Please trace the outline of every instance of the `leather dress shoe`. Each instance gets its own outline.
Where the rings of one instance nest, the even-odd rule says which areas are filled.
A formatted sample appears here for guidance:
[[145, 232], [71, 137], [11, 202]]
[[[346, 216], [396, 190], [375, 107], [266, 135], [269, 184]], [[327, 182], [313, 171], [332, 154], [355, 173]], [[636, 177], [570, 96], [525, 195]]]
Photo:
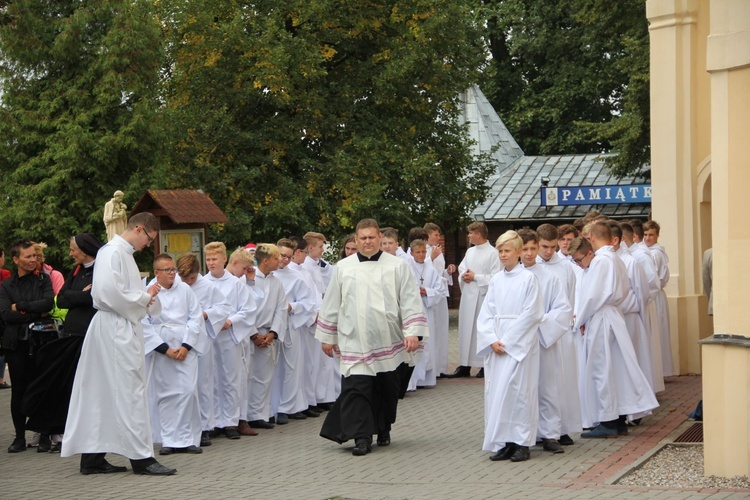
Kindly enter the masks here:
[[471, 375], [471, 368], [467, 366], [458, 366], [454, 372], [453, 374], [448, 375], [447, 374], [445, 378], [453, 378], [470, 377]]
[[227, 438], [233, 440], [240, 439], [240, 434], [237, 427], [235, 426], [230, 426], [225, 428], [225, 433]]
[[510, 458], [510, 462], [516, 462], [525, 461], [530, 458], [530, 451], [528, 446], [518, 446], [516, 450]]
[[61, 443], [59, 442], [54, 444], [53, 444], [50, 449], [50, 453], [61, 453]]
[[134, 474], [147, 475], [153, 475], [162, 476], [171, 475], [175, 474], [177, 469], [169, 468], [157, 462], [155, 462], [142, 469], [133, 470]]
[[239, 423], [238, 430], [241, 435], [250, 436], [257, 436], [258, 432], [250, 427], [247, 421], [241, 420]]
[[483, 379], [484, 377], [484, 369], [482, 368], [481, 367], [479, 371], [476, 375], [476, 379], [477, 378]]
[[565, 434], [566, 435], [562, 435], [558, 441], [560, 445], [565, 446], [569, 446], [575, 444], [571, 437], [569, 435]]
[[618, 434], [617, 429], [610, 429], [600, 424], [594, 428], [590, 431], [584, 432], [581, 435], [582, 438], [617, 438]]
[[289, 414], [287, 415], [289, 419], [298, 420], [302, 420], [307, 419], [307, 415], [302, 412], [297, 412], [295, 413]]
[[49, 453], [51, 449], [51, 442], [49, 434], [41, 434], [37, 448], [37, 453]]
[[629, 431], [628, 430], [627, 424], [618, 422], [617, 427], [617, 434], [620, 436], [627, 436]]
[[516, 450], [517, 446], [513, 443], [505, 443], [507, 444], [493, 455], [489, 457], [491, 461], [498, 461], [509, 460], [513, 454]]
[[362, 456], [368, 454], [371, 450], [371, 446], [366, 439], [361, 438], [356, 440], [356, 444], [352, 451], [352, 456]]
[[333, 404], [334, 403], [318, 403], [317, 407], [322, 410], [324, 411], [328, 411], [332, 408]]
[[277, 413], [276, 418], [276, 423], [279, 425], [285, 425], [289, 423], [289, 418], [287, 414], [283, 413]]
[[80, 468], [80, 473], [85, 475], [96, 474], [100, 474], [117, 473], [126, 472], [127, 468], [123, 466], [115, 466], [111, 464], [105, 460], [101, 460], [103, 461], [98, 465], [93, 467], [84, 468]]
[[254, 421], [249, 421], [248, 424], [251, 428], [260, 429], [272, 429], [275, 427], [274, 424], [267, 422], [263, 420], [252, 420]]
[[314, 411], [308, 408], [308, 409], [301, 412], [300, 413], [305, 416], [307, 417], [314, 418], [318, 418], [320, 415], [320, 413]]
[[159, 451], [159, 455], [166, 456], [175, 453], [175, 448], [171, 447], [162, 447]]
[[193, 445], [189, 445], [191, 446], [180, 448], [176, 448], [173, 450], [177, 453], [199, 454], [203, 453], [203, 451], [200, 447]]
[[15, 438], [11, 445], [7, 448], [9, 453], [18, 453], [26, 450], [27, 448], [25, 438]]
[[211, 446], [212, 443], [209, 431], [202, 431], [201, 436], [200, 443], [200, 447]]
[[558, 441], [554, 439], [542, 439], [543, 447], [544, 450], [550, 452], [554, 454], [564, 453], [562, 447]]
[[387, 431], [378, 434], [377, 438], [377, 442], [378, 446], [387, 446], [391, 444], [390, 433]]

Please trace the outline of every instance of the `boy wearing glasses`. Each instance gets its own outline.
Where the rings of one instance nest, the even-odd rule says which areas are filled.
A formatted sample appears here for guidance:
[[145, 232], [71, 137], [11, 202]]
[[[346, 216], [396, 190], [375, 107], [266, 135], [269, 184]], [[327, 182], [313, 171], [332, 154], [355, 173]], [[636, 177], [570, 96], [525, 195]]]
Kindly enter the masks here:
[[202, 430], [197, 391], [198, 357], [202, 352], [206, 334], [200, 303], [188, 285], [182, 282], [175, 282], [176, 270], [174, 259], [168, 254], [159, 254], [154, 261], [155, 282], [160, 286], [159, 300], [162, 308], [160, 315], [148, 314], [142, 321], [147, 364], [149, 373], [149, 395], [153, 440], [162, 444], [159, 455], [169, 455], [173, 453], [203, 453], [199, 446]]

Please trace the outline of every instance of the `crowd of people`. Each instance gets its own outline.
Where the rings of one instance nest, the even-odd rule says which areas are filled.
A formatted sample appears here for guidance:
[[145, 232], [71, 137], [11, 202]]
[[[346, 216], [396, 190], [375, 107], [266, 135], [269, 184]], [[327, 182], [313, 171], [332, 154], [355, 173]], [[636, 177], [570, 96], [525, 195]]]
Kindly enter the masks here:
[[[664, 389], [663, 377], [672, 373], [664, 286], [669, 276], [666, 255], [658, 244], [658, 223], [622, 223], [591, 213], [580, 225], [506, 231], [492, 248], [485, 224], [476, 221], [467, 228], [471, 245], [458, 267], [446, 262], [440, 227], [431, 223], [409, 230], [403, 248], [397, 231], [365, 218], [341, 245], [341, 258], [335, 265], [323, 259], [326, 237], [318, 232], [228, 250], [222, 242], [209, 242], [204, 249], [206, 275], [194, 254], [154, 256], [152, 281], [144, 283], [132, 254], [149, 247], [158, 236], [159, 220], [149, 213], [137, 214], [105, 245], [86, 232], [70, 239], [70, 254], [76, 265], [66, 279], [44, 264], [41, 246], [25, 239], [9, 249], [17, 271], [0, 284], [0, 314], [5, 324], [2, 344], [12, 379], [11, 413], [16, 433], [9, 453], [27, 450], [26, 429], [38, 432], [37, 451], [60, 451], [64, 457], [80, 453], [82, 474], [123, 472], [127, 469], [107, 463], [105, 452], [129, 457], [134, 473], [166, 476], [176, 472], [155, 460], [152, 443], [160, 443], [159, 455], [199, 454], [218, 437], [235, 440], [303, 419], [325, 416], [320, 435], [339, 443], [354, 440], [353, 456], [367, 455], [377, 435], [377, 446], [388, 446], [398, 399], [419, 388], [434, 386], [440, 378], [469, 377], [474, 366], [485, 379], [485, 450], [492, 452], [491, 460], [528, 460], [530, 447], [540, 439], [545, 450], [558, 454], [581, 431], [583, 437], [617, 437], [657, 407], [655, 393]], [[459, 367], [448, 375], [448, 297], [456, 271], [461, 293], [459, 316]]]

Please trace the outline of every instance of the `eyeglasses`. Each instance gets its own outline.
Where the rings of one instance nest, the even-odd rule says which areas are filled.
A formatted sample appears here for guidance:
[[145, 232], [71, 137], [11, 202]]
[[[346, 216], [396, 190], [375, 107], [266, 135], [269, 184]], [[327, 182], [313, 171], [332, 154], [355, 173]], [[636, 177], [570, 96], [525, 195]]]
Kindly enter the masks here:
[[575, 257], [573, 260], [577, 265], [582, 266], [584, 258], [585, 260], [587, 256], [588, 258], [589, 252], [579, 259], [575, 259]]
[[141, 226], [141, 228], [146, 235], [148, 239], [148, 244], [149, 246], [154, 243], [155, 239], [150, 236], [146, 230], [145, 227]]
[[164, 273], [173, 274], [177, 272], [177, 269], [175, 268], [163, 268], [161, 269], [155, 269], [155, 271], [164, 272]]
[[289, 260], [293, 259], [292, 258], [292, 255], [289, 255], [281, 254], [279, 255], [280, 259]]

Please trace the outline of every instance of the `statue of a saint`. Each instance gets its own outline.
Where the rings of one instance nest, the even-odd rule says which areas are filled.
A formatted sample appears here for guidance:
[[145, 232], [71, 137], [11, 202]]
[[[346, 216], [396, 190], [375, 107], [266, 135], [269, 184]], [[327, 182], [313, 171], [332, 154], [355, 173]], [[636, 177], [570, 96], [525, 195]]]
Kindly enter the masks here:
[[106, 228], [107, 238], [108, 241], [112, 240], [114, 236], [122, 233], [125, 229], [127, 225], [127, 206], [122, 202], [124, 194], [121, 190], [115, 191], [112, 199], [105, 204], [103, 220]]

